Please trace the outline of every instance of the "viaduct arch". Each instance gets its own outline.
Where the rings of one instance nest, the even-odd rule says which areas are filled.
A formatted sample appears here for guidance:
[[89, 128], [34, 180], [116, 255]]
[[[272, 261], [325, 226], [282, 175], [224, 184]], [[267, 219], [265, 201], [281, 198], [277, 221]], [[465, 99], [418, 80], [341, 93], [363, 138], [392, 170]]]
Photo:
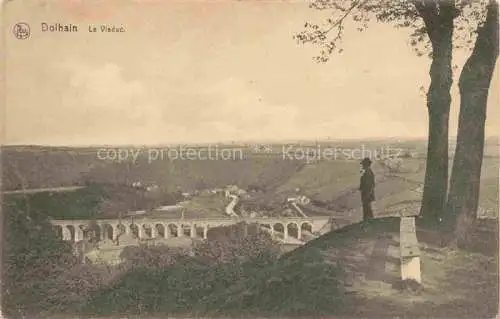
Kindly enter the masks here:
[[51, 222], [56, 232], [64, 240], [75, 242], [88, 238], [90, 231], [101, 240], [107, 239], [112, 240], [116, 240], [119, 235], [128, 234], [136, 238], [141, 239], [169, 238], [174, 237], [186, 237], [207, 239], [208, 230], [215, 227], [232, 225], [240, 222], [257, 223], [261, 225], [263, 229], [269, 232], [273, 235], [286, 240], [290, 237], [301, 240], [303, 233], [326, 232], [330, 229], [324, 226], [331, 222], [329, 217], [310, 217], [306, 218], [298, 217], [282, 217], [278, 218], [220, 218], [212, 219], [208, 218], [194, 219], [156, 219], [152, 218], [132, 219], [124, 219], [120, 220], [116, 219], [96, 220], [52, 220]]

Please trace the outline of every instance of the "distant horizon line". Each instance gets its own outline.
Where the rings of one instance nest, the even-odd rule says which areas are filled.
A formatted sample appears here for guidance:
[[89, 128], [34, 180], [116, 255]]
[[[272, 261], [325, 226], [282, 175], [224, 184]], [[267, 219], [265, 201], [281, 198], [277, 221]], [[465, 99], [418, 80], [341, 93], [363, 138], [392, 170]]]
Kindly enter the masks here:
[[[345, 142], [355, 142], [364, 141], [368, 142], [387, 141], [423, 141], [427, 142], [428, 137], [373, 137], [369, 138], [334, 138], [312, 139], [294, 139], [272, 140], [234, 140], [205, 142], [176, 142], [154, 143], [149, 144], [141, 143], [113, 143], [91, 144], [52, 144], [48, 143], [44, 144], [39, 144], [35, 143], [31, 144], [1, 144], [0, 147], [44, 147], [77, 148], [110, 147], [142, 147], [192, 145], [198, 146], [205, 145], [226, 145], [235, 144], [239, 145], [244, 144], [251, 144], [262, 145], [267, 144], [312, 143]], [[493, 135], [484, 137], [486, 141], [494, 138], [498, 139], [500, 137]], [[449, 137], [448, 141], [456, 141], [456, 136]]]

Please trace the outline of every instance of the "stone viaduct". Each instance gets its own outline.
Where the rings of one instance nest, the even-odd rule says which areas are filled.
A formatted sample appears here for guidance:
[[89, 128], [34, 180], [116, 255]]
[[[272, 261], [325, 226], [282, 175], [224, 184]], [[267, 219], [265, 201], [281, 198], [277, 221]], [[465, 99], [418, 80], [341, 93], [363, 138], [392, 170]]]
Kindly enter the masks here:
[[148, 217], [135, 218], [127, 217], [120, 220], [116, 219], [79, 220], [51, 220], [56, 232], [65, 240], [76, 242], [83, 240], [86, 232], [89, 229], [97, 233], [101, 240], [107, 239], [116, 240], [119, 234], [130, 234], [139, 239], [181, 237], [186, 236], [193, 238], [200, 238], [207, 239], [207, 235], [208, 229], [216, 227], [233, 225], [242, 222], [259, 224], [273, 235], [277, 235], [286, 241], [289, 236], [300, 240], [303, 233], [308, 233], [323, 234], [331, 230], [331, 224], [330, 217], [287, 217], [233, 218], [208, 218], [186, 219], [171, 219]]

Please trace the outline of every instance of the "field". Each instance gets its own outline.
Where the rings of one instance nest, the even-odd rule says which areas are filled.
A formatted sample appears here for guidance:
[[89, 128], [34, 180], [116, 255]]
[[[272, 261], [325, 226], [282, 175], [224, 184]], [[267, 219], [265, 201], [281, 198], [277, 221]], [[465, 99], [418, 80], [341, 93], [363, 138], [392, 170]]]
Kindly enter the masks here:
[[[498, 231], [476, 230], [472, 235], [472, 244], [466, 249], [453, 250], [441, 247], [436, 239], [439, 235], [427, 225], [418, 225], [417, 234], [422, 252], [422, 267], [423, 289], [409, 292], [396, 286], [399, 276], [399, 218], [386, 217], [418, 213], [425, 170], [425, 156], [404, 158], [399, 169], [391, 169], [382, 161], [375, 161], [373, 168], [376, 178], [376, 191], [375, 213], [378, 218], [366, 224], [353, 222], [361, 217], [358, 188], [360, 168], [357, 160], [339, 159], [307, 162], [280, 158], [279, 154], [266, 154], [233, 161], [157, 161], [149, 163], [147, 158], [140, 158], [134, 163], [114, 163], [96, 158], [96, 149], [52, 149], [32, 147], [22, 149], [4, 148], [2, 153], [4, 166], [3, 189], [36, 188], [84, 185], [88, 186], [76, 191], [32, 194], [31, 207], [57, 218], [111, 217], [130, 210], [150, 210], [161, 205], [172, 205], [182, 200], [181, 192], [201, 191], [187, 202], [185, 217], [209, 217], [221, 215], [228, 200], [220, 195], [209, 195], [211, 189], [234, 184], [249, 191], [245, 202], [273, 210], [282, 208], [286, 196], [307, 195], [312, 200], [304, 209], [308, 215], [327, 215], [350, 221], [346, 227], [330, 232], [299, 247], [280, 247], [288, 252], [269, 265], [249, 270], [248, 275], [228, 279], [225, 272], [221, 271], [224, 284], [200, 298], [199, 287], [204, 287], [208, 278], [220, 278], [209, 272], [199, 278], [199, 264], [191, 270], [181, 263], [171, 276], [155, 277], [151, 274], [128, 286], [128, 279], [115, 278], [116, 284], [124, 283], [124, 288], [110, 291], [111, 301], [121, 291], [125, 305], [133, 305], [127, 294], [145, 289], [138, 294], [169, 299], [179, 293], [193, 299], [188, 308], [209, 311], [218, 317], [235, 314], [239, 317], [286, 317], [291, 314], [299, 317], [341, 315], [348, 317], [444, 317], [485, 318], [495, 314], [498, 300], [498, 239]], [[486, 156], [483, 163], [480, 202], [480, 214], [489, 217], [498, 217], [498, 157]], [[89, 253], [92, 260], [117, 260], [122, 248], [134, 242], [125, 237], [118, 247], [110, 241], [101, 242], [101, 250]], [[160, 189], [154, 193], [130, 185], [138, 180], [144, 186], [157, 185]], [[478, 223], [496, 227], [497, 220], [483, 220]], [[413, 152], [425, 146], [408, 144], [407, 149]], [[177, 211], [157, 213], [179, 218]], [[184, 238], [185, 242], [175, 242], [177, 246], [189, 246], [190, 239]], [[171, 285], [170, 279], [180, 282], [179, 286]], [[189, 280], [199, 280], [194, 287]], [[8, 199], [23, 195], [6, 195]], [[167, 288], [162, 295], [155, 292]], [[198, 313], [189, 313], [189, 317], [196, 317]], [[235, 267], [235, 274], [242, 270]], [[179, 305], [177, 299], [171, 305]], [[110, 287], [102, 286], [103, 292]]]
[[[245, 153], [244, 158], [232, 160], [151, 160], [143, 148], [135, 162], [127, 161], [120, 162], [100, 159], [98, 148], [51, 148], [34, 146], [30, 147], [4, 147], [2, 153], [4, 172], [2, 181], [4, 190], [19, 189], [23, 185], [27, 188], [38, 188], [83, 185], [90, 182], [114, 186], [110, 201], [115, 201], [108, 210], [139, 209], [144, 196], [130, 205], [130, 199], [138, 195], [126, 188], [134, 181], [140, 181], [144, 185], [158, 185], [162, 190], [162, 194], [180, 190], [189, 192], [234, 184], [244, 189], [257, 188], [259, 192], [252, 194], [253, 202], [271, 209], [279, 209], [286, 197], [297, 195], [297, 188], [300, 194], [308, 196], [313, 201], [305, 208], [309, 213], [319, 215], [348, 212], [360, 215], [360, 202], [357, 190], [359, 179], [359, 164], [357, 160], [342, 159], [328, 160], [306, 163], [302, 160], [283, 157], [278, 146], [273, 146], [274, 153], [268, 154]], [[421, 154], [425, 148], [425, 141], [398, 141], [391, 147], [404, 149], [417, 155], [403, 160], [402, 166], [396, 171], [391, 171], [379, 161], [374, 162], [373, 169], [377, 180], [375, 210], [377, 215], [385, 215], [396, 210], [402, 205], [411, 206], [418, 210], [425, 173], [425, 157]], [[498, 216], [498, 157], [494, 155], [498, 147], [493, 139], [487, 144], [482, 170], [480, 202], [480, 213], [491, 216]], [[211, 216], [228, 203], [219, 199], [202, 198], [191, 202], [189, 211], [203, 211]], [[375, 141], [363, 144], [366, 149], [386, 145], [387, 141]], [[339, 144], [346, 149], [356, 147], [356, 142]]]
[[[435, 241], [436, 235], [433, 230], [427, 229], [424, 225], [418, 226], [417, 235], [421, 246], [422, 286], [414, 290], [399, 286], [400, 273], [399, 266], [399, 218], [380, 218], [369, 225], [354, 224], [327, 234], [309, 242], [305, 245], [284, 255], [272, 270], [267, 269], [253, 278], [236, 284], [229, 289], [231, 296], [224, 292], [212, 299], [230, 299], [219, 311], [241, 313], [240, 304], [248, 305], [250, 315], [254, 311], [262, 316], [263, 305], [272, 305], [267, 318], [293, 313], [297, 317], [314, 317], [343, 318], [493, 318], [498, 310], [498, 260], [495, 255], [498, 250], [497, 231], [478, 235], [488, 245], [481, 245], [481, 250], [452, 250], [442, 247]], [[342, 294], [347, 297], [342, 304], [338, 301], [337, 280], [331, 273], [339, 265], [344, 272]], [[483, 223], [495, 226], [495, 221], [483, 221]]]

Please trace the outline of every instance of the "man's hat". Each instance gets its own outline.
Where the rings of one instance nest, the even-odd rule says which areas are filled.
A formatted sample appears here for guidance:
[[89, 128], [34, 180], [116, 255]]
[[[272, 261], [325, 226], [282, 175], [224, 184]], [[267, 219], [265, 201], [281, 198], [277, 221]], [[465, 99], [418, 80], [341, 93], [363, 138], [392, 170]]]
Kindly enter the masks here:
[[362, 165], [371, 165], [372, 162], [370, 158], [366, 157], [367, 158], [364, 158], [361, 162]]

